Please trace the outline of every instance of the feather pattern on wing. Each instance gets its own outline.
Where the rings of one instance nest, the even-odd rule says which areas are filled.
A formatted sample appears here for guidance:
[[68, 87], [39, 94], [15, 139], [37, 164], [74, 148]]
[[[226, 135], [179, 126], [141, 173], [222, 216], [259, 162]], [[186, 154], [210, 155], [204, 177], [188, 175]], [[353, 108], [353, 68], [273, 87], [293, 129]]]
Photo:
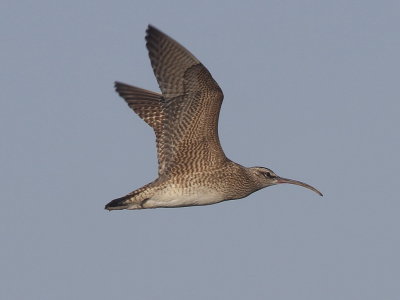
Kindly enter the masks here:
[[154, 27], [149, 26], [146, 37], [150, 60], [164, 99], [163, 107], [164, 119], [161, 137], [163, 148], [163, 166], [160, 170], [160, 174], [168, 173], [175, 174], [203, 170], [220, 164], [227, 159], [220, 145], [218, 134], [218, 119], [223, 97], [222, 91], [209, 72], [193, 55], [177, 42]]

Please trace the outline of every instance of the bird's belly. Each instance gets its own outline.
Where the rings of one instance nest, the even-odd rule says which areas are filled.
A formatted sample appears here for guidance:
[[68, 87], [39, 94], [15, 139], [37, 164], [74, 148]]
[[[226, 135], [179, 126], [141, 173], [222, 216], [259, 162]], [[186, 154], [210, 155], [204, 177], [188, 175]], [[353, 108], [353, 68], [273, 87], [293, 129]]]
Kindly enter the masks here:
[[169, 187], [159, 191], [146, 201], [143, 205], [145, 208], [166, 207], [179, 207], [184, 206], [205, 205], [217, 203], [223, 201], [224, 199], [223, 195], [218, 191], [203, 187], [180, 188], [176, 187]]

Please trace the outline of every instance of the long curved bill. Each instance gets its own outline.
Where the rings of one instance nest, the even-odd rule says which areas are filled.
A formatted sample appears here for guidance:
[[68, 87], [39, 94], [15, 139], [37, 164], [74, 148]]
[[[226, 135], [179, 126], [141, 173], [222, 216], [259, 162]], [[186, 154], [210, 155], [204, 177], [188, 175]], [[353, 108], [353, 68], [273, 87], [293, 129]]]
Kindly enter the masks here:
[[304, 187], [313, 191], [321, 196], [323, 196], [323, 194], [315, 188], [305, 183], [298, 181], [290, 179], [279, 177], [277, 179], [277, 184], [287, 183], [290, 184], [298, 185]]

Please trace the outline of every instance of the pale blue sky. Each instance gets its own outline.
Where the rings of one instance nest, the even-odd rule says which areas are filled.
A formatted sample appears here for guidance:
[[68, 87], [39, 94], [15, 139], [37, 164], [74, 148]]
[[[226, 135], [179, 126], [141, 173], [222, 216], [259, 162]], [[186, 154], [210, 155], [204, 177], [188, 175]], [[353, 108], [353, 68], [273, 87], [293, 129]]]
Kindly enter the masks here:
[[[399, 135], [400, 1], [209, 1], [2, 1], [0, 5], [0, 101], [1, 166], [0, 255], [0, 299], [299, 299], [309, 300], [400, 299], [400, 202], [398, 194], [400, 140]], [[158, 91], [144, 43], [145, 29], [150, 22], [183, 44], [205, 64], [224, 91], [225, 97], [220, 120], [221, 141], [228, 157], [246, 166], [265, 165], [280, 175], [312, 184], [325, 194], [322, 198], [308, 190], [290, 185], [270, 187], [241, 200], [204, 207], [108, 212], [103, 209], [106, 203], [135, 189], [155, 178], [157, 171], [153, 131], [129, 109], [113, 90], [113, 82], [117, 80]]]

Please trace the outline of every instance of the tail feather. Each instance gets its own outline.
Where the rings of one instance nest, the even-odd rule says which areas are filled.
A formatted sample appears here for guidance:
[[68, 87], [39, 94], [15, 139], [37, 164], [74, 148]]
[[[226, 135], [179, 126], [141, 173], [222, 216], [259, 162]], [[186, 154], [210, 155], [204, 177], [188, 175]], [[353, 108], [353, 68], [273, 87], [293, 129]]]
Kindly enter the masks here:
[[154, 183], [150, 183], [122, 197], [113, 200], [107, 204], [106, 203], [105, 209], [110, 211], [113, 210], [120, 210], [127, 209], [131, 210], [136, 209], [140, 209], [144, 208], [143, 205], [153, 194], [155, 190], [150, 186]]
[[132, 199], [132, 196], [128, 195], [113, 200], [107, 204], [106, 203], [105, 209], [110, 211], [113, 210], [119, 210], [126, 209], [129, 207], [129, 203], [128, 202], [131, 197]]

